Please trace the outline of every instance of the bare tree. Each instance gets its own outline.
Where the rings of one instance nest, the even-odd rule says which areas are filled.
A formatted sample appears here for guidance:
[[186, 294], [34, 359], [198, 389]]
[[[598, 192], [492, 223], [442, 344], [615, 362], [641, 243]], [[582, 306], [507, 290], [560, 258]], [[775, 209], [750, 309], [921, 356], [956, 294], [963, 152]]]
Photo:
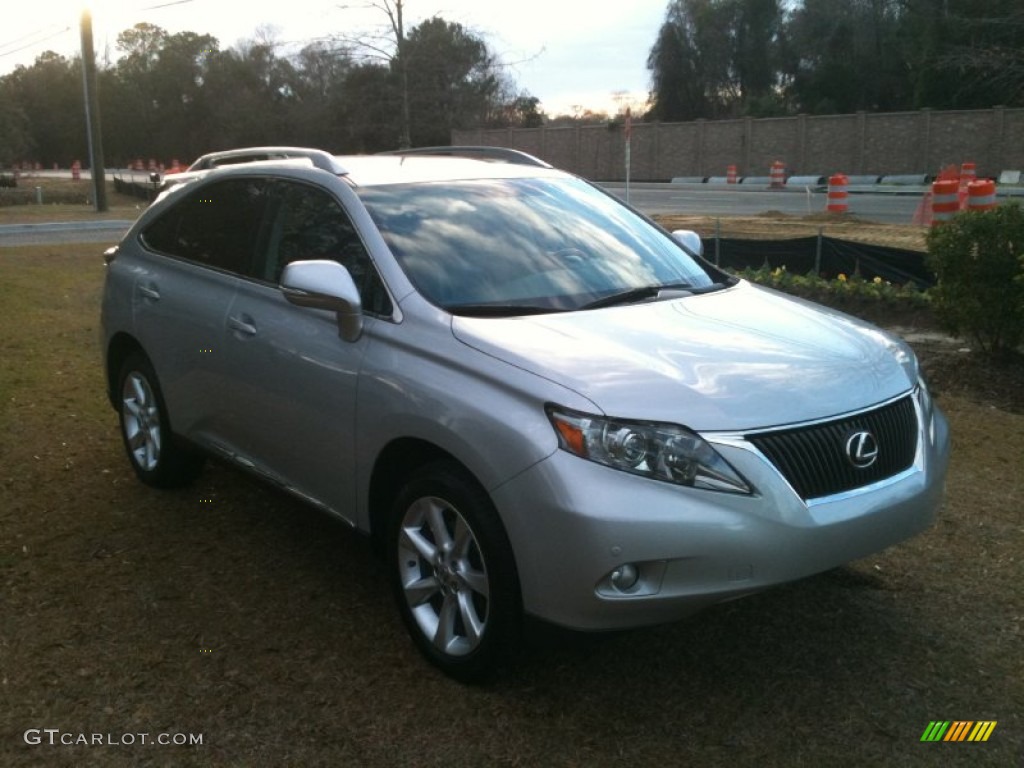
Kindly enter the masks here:
[[[936, 57], [936, 63], [946, 71], [956, 74], [961, 90], [955, 95], [972, 106], [993, 103], [1016, 107], [1024, 102], [1024, 9], [1003, 9], [1006, 13], [1000, 13], [998, 9], [985, 7], [975, 16], [946, 16], [960, 37], [950, 41]], [[974, 102], [966, 99], [965, 94], [975, 94]], [[976, 98], [979, 93], [984, 93], [984, 102]]]
[[411, 147], [409, 96], [409, 86], [406, 49], [407, 45], [404, 22], [404, 0], [370, 0], [361, 6], [339, 5], [342, 10], [360, 9], [377, 11], [386, 17], [389, 29], [388, 34], [356, 36], [343, 35], [338, 38], [343, 44], [370, 57], [384, 59], [397, 71], [401, 102], [399, 148], [404, 149]]

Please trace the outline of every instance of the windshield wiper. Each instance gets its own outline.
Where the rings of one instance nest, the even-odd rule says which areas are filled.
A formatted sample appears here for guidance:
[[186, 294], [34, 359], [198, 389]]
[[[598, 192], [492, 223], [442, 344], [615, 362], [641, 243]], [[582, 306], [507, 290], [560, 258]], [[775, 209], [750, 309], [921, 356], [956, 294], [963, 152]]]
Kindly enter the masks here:
[[578, 309], [587, 310], [637, 302], [658, 297], [665, 293], [667, 298], [674, 298], [685, 295], [695, 295], [718, 290], [726, 286], [721, 283], [713, 283], [709, 285], [697, 287], [685, 283], [644, 286], [614, 293], [583, 305]]
[[507, 317], [564, 312], [565, 309], [547, 306], [508, 304], [468, 303], [444, 306], [445, 310], [454, 315], [481, 317]]

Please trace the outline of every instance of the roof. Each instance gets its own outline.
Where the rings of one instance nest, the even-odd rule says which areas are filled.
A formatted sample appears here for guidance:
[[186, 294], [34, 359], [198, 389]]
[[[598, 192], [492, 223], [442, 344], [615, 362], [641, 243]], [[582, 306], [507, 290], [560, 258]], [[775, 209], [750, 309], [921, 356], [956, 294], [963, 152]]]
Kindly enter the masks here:
[[438, 155], [445, 156], [466, 157], [495, 162], [509, 163], [549, 168], [554, 167], [543, 160], [519, 150], [497, 146], [477, 146], [456, 145], [446, 146], [421, 147], [377, 153], [384, 155]]
[[559, 171], [534, 157], [502, 148], [473, 147], [429, 148], [407, 152], [384, 153], [373, 155], [333, 155], [323, 150], [297, 147], [268, 147], [239, 148], [206, 154], [190, 167], [206, 166], [202, 169], [164, 177], [164, 187], [181, 185], [210, 174], [218, 175], [243, 169], [282, 167], [314, 167], [345, 179], [355, 186], [378, 186], [395, 184], [497, 178], [521, 178], [561, 175]]
[[420, 155], [357, 155], [353, 156], [340, 156], [336, 159], [347, 170], [346, 177], [356, 186], [374, 186], [407, 183], [416, 183], [493, 178], [519, 178], [562, 175], [558, 170], [538, 166], [510, 163], [502, 163], [448, 156]]

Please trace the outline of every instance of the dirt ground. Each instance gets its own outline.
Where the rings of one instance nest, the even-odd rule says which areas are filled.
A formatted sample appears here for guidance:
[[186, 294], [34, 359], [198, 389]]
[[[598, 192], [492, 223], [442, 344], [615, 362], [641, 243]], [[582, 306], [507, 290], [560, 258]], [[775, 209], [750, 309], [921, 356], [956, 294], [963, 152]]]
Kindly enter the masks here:
[[[997, 766], [1024, 765], [1024, 567], [1024, 471], [1024, 374], [1020, 368], [992, 369], [962, 343], [923, 327], [901, 328], [919, 351], [938, 403], [951, 419], [954, 447], [945, 505], [931, 529], [902, 545], [828, 573], [721, 606], [674, 625], [594, 638], [561, 635], [525, 646], [519, 665], [485, 688], [465, 688], [431, 671], [405, 638], [379, 565], [359, 536], [229, 468], [211, 462], [194, 487], [164, 494], [138, 484], [122, 452], [114, 413], [103, 399], [96, 330], [103, 246], [0, 248], [0, 587], [0, 766], [623, 766]], [[933, 720], [993, 720], [999, 724], [986, 744], [922, 744], [920, 735]], [[99, 734], [116, 744], [27, 744], [25, 732], [45, 729], [74, 737]], [[124, 744], [125, 734], [200, 734], [201, 745]]]
[[704, 237], [714, 236], [717, 230], [722, 237], [745, 239], [784, 239], [814, 236], [820, 232], [824, 235], [848, 240], [920, 251], [926, 250], [925, 239], [927, 229], [918, 225], [885, 224], [862, 220], [851, 214], [836, 214], [824, 212], [806, 216], [796, 216], [774, 211], [769, 211], [757, 216], [741, 217], [714, 217], [694, 215], [661, 215], [653, 217], [667, 229], [692, 229]]

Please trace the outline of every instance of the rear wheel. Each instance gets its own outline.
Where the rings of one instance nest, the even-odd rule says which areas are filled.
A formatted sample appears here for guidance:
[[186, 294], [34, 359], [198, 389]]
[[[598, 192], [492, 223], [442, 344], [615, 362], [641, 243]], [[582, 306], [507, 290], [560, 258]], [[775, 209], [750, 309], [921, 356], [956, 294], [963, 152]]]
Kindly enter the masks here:
[[202, 456], [178, 444], [170, 430], [167, 411], [156, 376], [149, 361], [139, 353], [127, 358], [121, 368], [118, 380], [118, 399], [121, 434], [130, 463], [137, 476], [145, 483], [155, 487], [165, 488], [180, 487], [193, 481], [201, 470], [203, 462]]
[[508, 538], [488, 495], [471, 476], [457, 464], [445, 461], [432, 464], [415, 473], [401, 490], [394, 506], [389, 540], [389, 564], [401, 616], [416, 645], [427, 659], [451, 677], [467, 682], [475, 682], [490, 676], [519, 636], [521, 612], [518, 579]]

